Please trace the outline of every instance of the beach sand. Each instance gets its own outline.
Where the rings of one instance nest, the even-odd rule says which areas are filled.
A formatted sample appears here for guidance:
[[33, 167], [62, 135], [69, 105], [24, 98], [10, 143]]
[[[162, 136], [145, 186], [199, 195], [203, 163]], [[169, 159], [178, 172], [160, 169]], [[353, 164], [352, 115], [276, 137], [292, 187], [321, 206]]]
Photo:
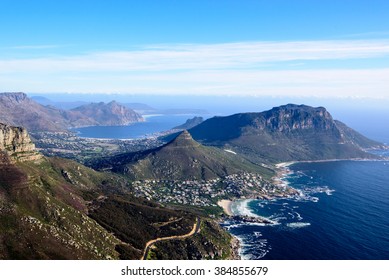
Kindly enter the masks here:
[[222, 207], [226, 215], [230, 216], [234, 215], [233, 214], [231, 210], [232, 201], [228, 200], [219, 200], [217, 204], [221, 207]]

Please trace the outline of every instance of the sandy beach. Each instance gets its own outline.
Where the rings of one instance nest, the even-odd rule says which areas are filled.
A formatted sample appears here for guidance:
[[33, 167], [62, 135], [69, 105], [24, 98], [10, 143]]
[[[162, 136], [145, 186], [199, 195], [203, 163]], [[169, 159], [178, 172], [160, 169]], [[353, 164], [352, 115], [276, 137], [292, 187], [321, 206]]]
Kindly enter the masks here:
[[221, 207], [222, 207], [226, 215], [231, 216], [233, 215], [231, 209], [231, 207], [232, 201], [228, 200], [219, 200], [217, 204]]

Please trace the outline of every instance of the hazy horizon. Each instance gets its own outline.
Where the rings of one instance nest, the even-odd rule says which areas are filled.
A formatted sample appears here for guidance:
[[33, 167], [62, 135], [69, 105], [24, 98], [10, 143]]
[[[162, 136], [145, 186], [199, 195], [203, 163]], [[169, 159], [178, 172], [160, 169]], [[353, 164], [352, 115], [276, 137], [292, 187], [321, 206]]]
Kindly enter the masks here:
[[343, 122], [366, 136], [378, 141], [389, 143], [389, 124], [386, 122], [389, 117], [388, 104], [384, 101], [377, 99], [355, 98], [321, 98], [313, 97], [309, 98], [299, 97], [260, 97], [246, 96], [245, 98], [234, 96], [201, 96], [179, 95], [175, 96], [151, 95], [98, 94], [60, 94], [28, 93], [28, 97], [41, 96], [57, 102], [75, 102], [79, 101], [88, 102], [109, 102], [114, 100], [121, 103], [142, 103], [161, 110], [170, 109], [196, 109], [205, 110], [209, 113], [209, 117], [216, 116], [223, 116], [237, 113], [266, 111], [274, 107], [291, 103], [296, 104], [302, 104], [315, 107], [325, 107], [331, 114], [334, 118]]

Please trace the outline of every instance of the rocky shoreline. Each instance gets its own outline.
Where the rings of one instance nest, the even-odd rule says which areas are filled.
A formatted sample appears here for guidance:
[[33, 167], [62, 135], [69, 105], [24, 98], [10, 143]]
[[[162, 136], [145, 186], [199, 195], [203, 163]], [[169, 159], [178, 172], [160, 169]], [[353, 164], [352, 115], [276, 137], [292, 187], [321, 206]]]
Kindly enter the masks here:
[[229, 219], [237, 222], [254, 223], [271, 224], [273, 224], [276, 223], [266, 218], [258, 216], [257, 217], [245, 215], [235, 215], [229, 218]]
[[240, 242], [239, 239], [234, 236], [233, 235], [230, 243], [231, 245], [232, 254], [231, 252], [230, 260], [241, 260], [240, 252], [241, 248]]

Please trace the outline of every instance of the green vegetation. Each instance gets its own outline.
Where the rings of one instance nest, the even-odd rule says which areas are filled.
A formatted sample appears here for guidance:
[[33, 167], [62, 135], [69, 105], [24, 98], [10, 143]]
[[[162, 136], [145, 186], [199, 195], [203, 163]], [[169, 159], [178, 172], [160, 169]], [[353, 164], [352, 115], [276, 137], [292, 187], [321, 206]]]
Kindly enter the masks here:
[[125, 247], [120, 247], [122, 251], [121, 258], [127, 255], [135, 256], [139, 259], [142, 255], [144, 247], [148, 241], [160, 237], [182, 235], [190, 231], [195, 220], [195, 216], [187, 212], [160, 208], [157, 204], [140, 199], [136, 199], [129, 197], [116, 197], [110, 197], [100, 202], [96, 201], [92, 208], [89, 216], [95, 220], [109, 231], [114, 233], [117, 237], [129, 246]]

